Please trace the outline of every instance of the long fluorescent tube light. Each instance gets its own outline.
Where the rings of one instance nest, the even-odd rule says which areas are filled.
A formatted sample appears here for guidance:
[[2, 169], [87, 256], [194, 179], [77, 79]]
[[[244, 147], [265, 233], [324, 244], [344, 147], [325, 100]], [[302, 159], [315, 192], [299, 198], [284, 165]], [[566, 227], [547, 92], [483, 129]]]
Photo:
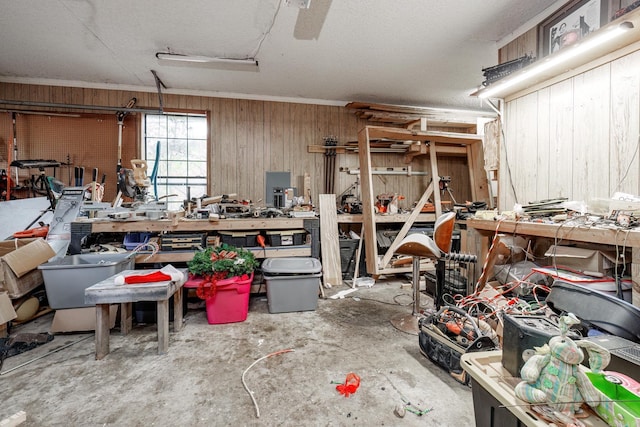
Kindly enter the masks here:
[[254, 58], [248, 58], [244, 59], [238, 58], [228, 58], [212, 57], [193, 55], [187, 55], [163, 52], [159, 52], [155, 54], [158, 60], [178, 62], [198, 64], [237, 64], [258, 66], [258, 61]]
[[493, 96], [539, 75], [552, 68], [560, 65], [577, 56], [582, 55], [593, 49], [621, 36], [635, 26], [630, 22], [624, 22], [605, 30], [601, 33], [593, 34], [583, 41], [562, 50], [557, 53], [550, 56], [527, 67], [510, 77], [506, 77], [502, 82], [496, 83], [484, 89], [480, 89], [476, 93], [479, 98], [488, 98]]

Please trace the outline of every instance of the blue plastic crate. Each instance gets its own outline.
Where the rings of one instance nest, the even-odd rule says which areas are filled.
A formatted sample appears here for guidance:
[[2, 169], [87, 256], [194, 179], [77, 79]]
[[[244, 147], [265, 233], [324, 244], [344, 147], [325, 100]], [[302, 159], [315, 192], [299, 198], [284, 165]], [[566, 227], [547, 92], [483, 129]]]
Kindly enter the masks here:
[[130, 232], [125, 235], [123, 243], [124, 247], [129, 251], [134, 249], [141, 244], [146, 243], [150, 240], [151, 233], [145, 232]]

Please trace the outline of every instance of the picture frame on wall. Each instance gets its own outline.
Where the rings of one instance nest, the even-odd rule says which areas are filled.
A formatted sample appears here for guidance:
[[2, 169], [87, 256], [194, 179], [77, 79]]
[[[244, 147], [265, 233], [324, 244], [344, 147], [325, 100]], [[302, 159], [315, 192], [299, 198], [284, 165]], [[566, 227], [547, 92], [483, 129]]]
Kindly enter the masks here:
[[538, 44], [539, 56], [541, 58], [558, 51], [577, 42], [610, 21], [611, 0], [572, 0], [544, 21], [538, 27], [538, 36], [539, 40]]

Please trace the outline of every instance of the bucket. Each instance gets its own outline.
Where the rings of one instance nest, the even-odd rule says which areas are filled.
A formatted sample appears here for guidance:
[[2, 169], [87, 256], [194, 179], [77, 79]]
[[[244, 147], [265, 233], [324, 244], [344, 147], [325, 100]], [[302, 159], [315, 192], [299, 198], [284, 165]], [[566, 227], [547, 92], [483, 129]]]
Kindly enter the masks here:
[[[206, 299], [206, 307], [207, 319], [209, 324], [219, 324], [241, 322], [246, 320], [248, 309], [251, 285], [253, 280], [253, 274], [233, 277], [218, 281], [216, 285], [216, 292], [214, 296]], [[191, 279], [184, 285], [187, 287], [198, 287], [200, 281]]]

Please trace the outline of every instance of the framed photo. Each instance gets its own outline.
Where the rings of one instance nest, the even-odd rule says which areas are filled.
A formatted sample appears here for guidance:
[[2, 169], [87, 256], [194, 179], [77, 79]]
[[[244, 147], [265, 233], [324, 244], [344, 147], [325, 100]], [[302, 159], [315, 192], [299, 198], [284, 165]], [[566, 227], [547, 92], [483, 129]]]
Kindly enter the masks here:
[[538, 28], [539, 47], [539, 58], [542, 58], [550, 54], [558, 51], [577, 42], [610, 21], [611, 0], [572, 0], [540, 24]]

